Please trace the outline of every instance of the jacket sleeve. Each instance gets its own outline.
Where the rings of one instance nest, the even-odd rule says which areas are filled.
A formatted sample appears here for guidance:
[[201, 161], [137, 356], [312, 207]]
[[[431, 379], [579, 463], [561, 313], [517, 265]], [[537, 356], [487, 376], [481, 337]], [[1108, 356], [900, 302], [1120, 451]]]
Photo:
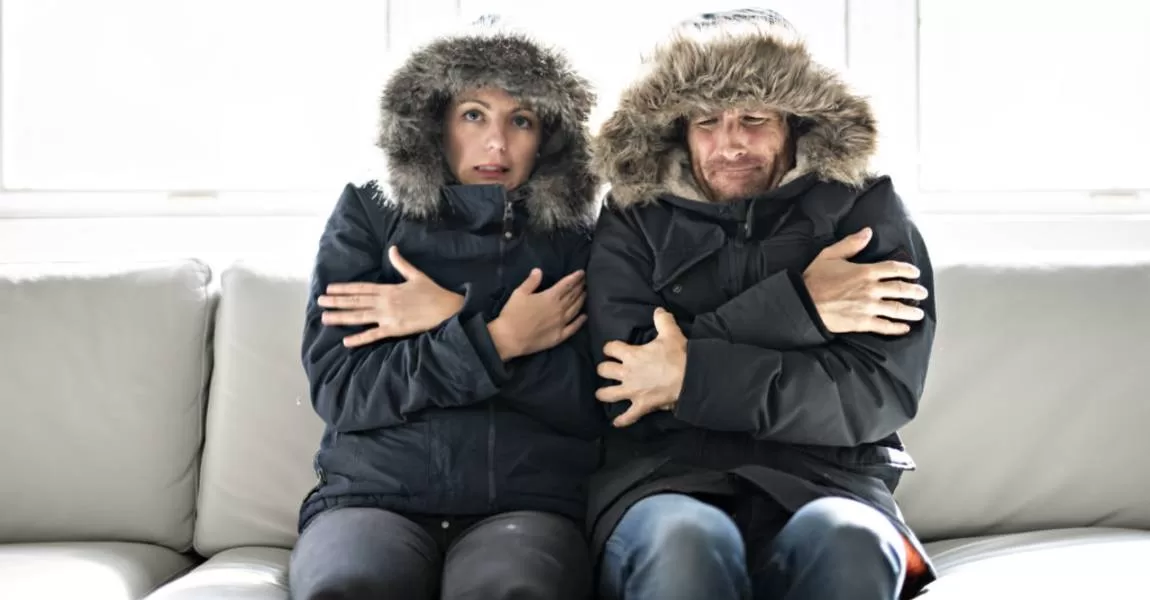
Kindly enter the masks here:
[[713, 311], [696, 316], [690, 327], [690, 337], [700, 339], [709, 338], [779, 350], [811, 347], [824, 344], [834, 337], [825, 328], [809, 296], [801, 275], [790, 271], [781, 271], [752, 286]]
[[685, 382], [675, 411], [676, 417], [695, 426], [718, 431], [748, 432], [760, 439], [817, 445], [850, 446], [879, 441], [900, 429], [916, 416], [927, 373], [936, 324], [932, 267], [924, 241], [907, 214], [889, 179], [883, 178], [862, 195], [840, 225], [840, 232], [853, 232], [867, 225], [874, 229], [874, 240], [855, 261], [865, 263], [896, 259], [914, 264], [922, 271], [918, 283], [927, 288], [931, 295], [919, 305], [926, 315], [907, 335], [843, 334], [823, 346], [795, 350], [779, 351], [712, 339], [689, 339]]
[[382, 283], [399, 283], [402, 279], [384, 264], [388, 242], [381, 234], [370, 213], [380, 209], [368, 206], [354, 186], [346, 186], [322, 233], [310, 283], [302, 345], [302, 360], [308, 380], [313, 407], [329, 427], [341, 432], [353, 432], [402, 424], [413, 414], [428, 408], [464, 406], [485, 400], [496, 394], [505, 374], [481, 313], [466, 317], [472, 298], [467, 298], [464, 310], [431, 331], [399, 339], [388, 339], [355, 348], [345, 348], [341, 339], [368, 327], [325, 326], [321, 321], [322, 309], [316, 301], [331, 283], [364, 281]]
[[[509, 406], [565, 434], [585, 439], [595, 439], [602, 434], [606, 426], [602, 411], [594, 395], [597, 382], [586, 323], [574, 336], [556, 347], [531, 355], [511, 360], [507, 365], [509, 377], [500, 394]], [[586, 268], [590, 245], [588, 235], [578, 235], [574, 247], [569, 250], [571, 258], [567, 263], [566, 274]]]

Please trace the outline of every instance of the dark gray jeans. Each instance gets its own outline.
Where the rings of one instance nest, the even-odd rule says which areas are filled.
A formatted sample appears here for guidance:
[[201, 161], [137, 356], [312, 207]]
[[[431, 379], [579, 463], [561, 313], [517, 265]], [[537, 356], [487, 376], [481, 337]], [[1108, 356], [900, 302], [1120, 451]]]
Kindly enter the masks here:
[[302, 533], [292, 554], [289, 570], [290, 597], [295, 600], [348, 599], [380, 599], [429, 600], [433, 599], [518, 600], [539, 599], [582, 600], [590, 596], [592, 574], [587, 544], [576, 524], [568, 519], [547, 513], [521, 511], [505, 513], [482, 519], [409, 518], [385, 510], [369, 508], [343, 508], [317, 515]]

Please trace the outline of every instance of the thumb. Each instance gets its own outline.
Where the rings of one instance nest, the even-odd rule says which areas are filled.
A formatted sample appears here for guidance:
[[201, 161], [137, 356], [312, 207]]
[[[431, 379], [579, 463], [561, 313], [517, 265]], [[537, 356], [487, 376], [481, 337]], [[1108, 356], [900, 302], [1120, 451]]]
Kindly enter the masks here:
[[668, 311], [660, 307], [655, 310], [654, 315], [654, 325], [659, 337], [681, 335], [681, 332], [673, 315]]
[[403, 257], [396, 246], [391, 246], [388, 251], [389, 262], [404, 279], [408, 281], [424, 277], [424, 274], [416, 268]]
[[527, 278], [517, 287], [516, 292], [527, 295], [533, 294], [538, 288], [542, 280], [542, 273], [540, 269], [536, 268], [531, 270], [531, 271]]
[[869, 243], [873, 235], [872, 229], [868, 226], [859, 231], [846, 237], [826, 248], [821, 252], [821, 257], [825, 259], [838, 259], [843, 260], [848, 259], [856, 255], [864, 249]]

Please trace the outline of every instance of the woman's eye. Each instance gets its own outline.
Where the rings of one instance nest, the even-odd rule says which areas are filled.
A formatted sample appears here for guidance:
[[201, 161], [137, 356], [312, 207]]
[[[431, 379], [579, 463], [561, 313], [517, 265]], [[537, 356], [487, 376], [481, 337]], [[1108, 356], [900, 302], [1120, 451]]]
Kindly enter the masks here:
[[479, 111], [475, 110], [469, 110], [462, 114], [464, 119], [470, 121], [476, 121], [481, 120], [482, 116]]
[[530, 129], [533, 125], [532, 121], [528, 118], [521, 115], [518, 115], [512, 118], [512, 124], [517, 127], [523, 129]]
[[713, 126], [717, 123], [718, 119], [714, 118], [707, 118], [696, 121], [696, 126], [707, 128]]
[[746, 124], [754, 126], [764, 124], [767, 120], [767, 118], [763, 117], [752, 116], [748, 115], [749, 116], [744, 116], [742, 120]]

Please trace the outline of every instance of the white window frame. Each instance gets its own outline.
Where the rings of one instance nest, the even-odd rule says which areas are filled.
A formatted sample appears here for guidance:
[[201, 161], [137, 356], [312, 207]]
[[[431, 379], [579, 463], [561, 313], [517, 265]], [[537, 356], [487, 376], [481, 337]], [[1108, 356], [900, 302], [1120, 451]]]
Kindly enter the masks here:
[[[969, 192], [953, 193], [922, 189], [919, 166], [919, 8], [921, 0], [845, 0], [845, 35], [846, 61], [851, 79], [865, 84], [881, 114], [880, 129], [883, 163], [914, 212], [927, 214], [1048, 216], [1067, 215], [1150, 215], [1150, 190], [1097, 190], [1089, 192], [1046, 190], [1014, 192]], [[0, 189], [0, 218], [90, 218], [136, 216], [311, 216], [325, 213], [344, 182], [333, 182], [330, 190], [267, 190], [256, 192], [217, 190], [171, 190], [102, 192]], [[404, 48], [421, 35], [430, 14], [436, 22], [461, 14], [461, 0], [425, 0], [418, 2], [388, 1], [388, 49]], [[0, 16], [2, 20], [4, 0], [0, 0]], [[0, 118], [0, 139], [4, 134]]]
[[926, 189], [922, 185], [920, 158], [921, 126], [919, 10], [922, 0], [847, 0], [847, 30], [848, 64], [853, 79], [865, 84], [874, 102], [882, 107], [879, 124], [884, 156], [897, 188], [916, 213], [946, 215], [974, 215], [1054, 217], [1065, 215], [1150, 215], [1150, 190], [1093, 190], [1089, 191], [1051, 190], [956, 192]]

